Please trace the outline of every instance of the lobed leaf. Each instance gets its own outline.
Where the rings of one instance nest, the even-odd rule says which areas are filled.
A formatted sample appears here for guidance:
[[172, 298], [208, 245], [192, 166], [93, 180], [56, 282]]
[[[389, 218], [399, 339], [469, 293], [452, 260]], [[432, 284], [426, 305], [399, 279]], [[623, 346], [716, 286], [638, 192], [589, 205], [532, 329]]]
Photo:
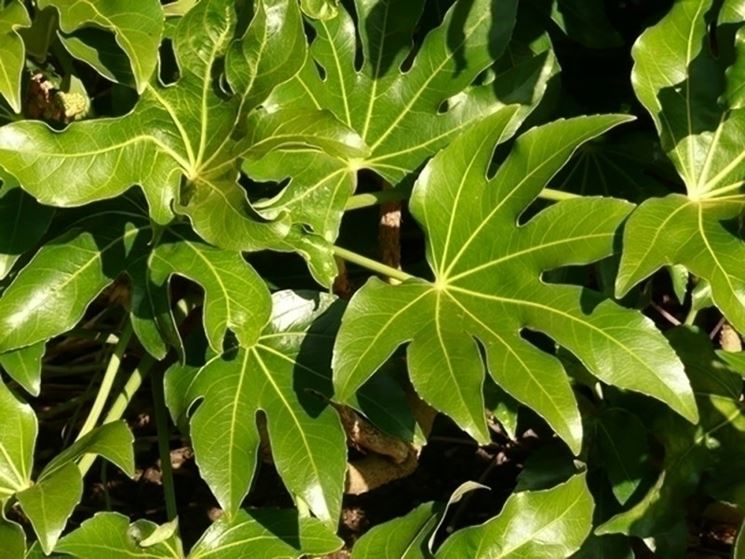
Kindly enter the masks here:
[[[39, 0], [38, 4], [39, 10], [52, 6], [58, 10], [60, 29], [67, 34], [72, 33], [82, 28], [102, 28], [114, 33], [117, 44], [128, 57], [138, 94], [144, 91], [156, 68], [158, 60], [158, 51], [163, 34], [165, 16], [158, 0], [142, 0], [137, 3], [137, 9], [133, 10], [130, 3], [125, 0], [109, 0], [103, 3], [92, 0]], [[66, 36], [61, 35], [62, 43], [68, 45]], [[114, 74], [101, 73], [106, 77], [115, 77]], [[96, 46], [85, 45], [96, 51]], [[86, 40], [76, 37], [85, 44]], [[74, 56], [80, 51], [73, 51]]]
[[[209, 242], [233, 250], [248, 250], [272, 246], [281, 250], [293, 250], [294, 242], [285, 238], [293, 231], [284, 216], [271, 223], [259, 217], [251, 207], [244, 189], [237, 182], [242, 151], [236, 147], [244, 131], [246, 114], [262, 102], [276, 85], [291, 78], [304, 63], [306, 43], [298, 7], [293, 0], [261, 0], [244, 35], [237, 38], [235, 4], [226, 0], [204, 0], [180, 19], [174, 32], [173, 45], [182, 76], [171, 88], [148, 83], [133, 111], [121, 117], [96, 119], [75, 123], [58, 133], [41, 122], [23, 121], [0, 128], [0, 159], [4, 168], [18, 179], [23, 188], [43, 203], [67, 208], [117, 196], [137, 183], [149, 202], [151, 218], [160, 225], [173, 220], [175, 211], [187, 215], [198, 233]], [[215, 77], [224, 56], [224, 75]], [[310, 250], [300, 240], [298, 250]], [[225, 92], [225, 81], [232, 91]]]
[[424, 0], [416, 0], [400, 5], [393, 1], [355, 0], [354, 15], [341, 5], [336, 17], [311, 22], [315, 35], [307, 62], [295, 77], [278, 87], [267, 102], [268, 108], [327, 110], [342, 123], [358, 133], [370, 152], [354, 156], [334, 157], [314, 151], [269, 154], [264, 160], [244, 162], [243, 170], [256, 180], [290, 181], [286, 189], [261, 210], [267, 215], [286, 210], [328, 241], [336, 239], [346, 200], [356, 187], [358, 169], [370, 169], [391, 185], [397, 185], [453, 139], [466, 125], [512, 102], [523, 105], [515, 124], [526, 117], [542, 97], [547, 81], [557, 67], [552, 55], [542, 52], [501, 69], [499, 77], [479, 83], [479, 76], [504, 54], [514, 27], [517, 2], [513, 0], [494, 3], [489, 0], [455, 1], [440, 25], [426, 35], [411, 61], [413, 30], [423, 14]]
[[[664, 402], [693, 422], [697, 416], [694, 399], [678, 358], [649, 320], [587, 289], [542, 282], [541, 273], [572, 264], [586, 264], [612, 254], [616, 230], [632, 208], [628, 203], [614, 199], [590, 198], [560, 202], [519, 225], [518, 218], [578, 146], [627, 119], [619, 116], [580, 117], [535, 128], [520, 137], [491, 180], [486, 178], [494, 147], [511, 135], [515, 107], [509, 107], [473, 126], [430, 162], [419, 177], [412, 196], [411, 211], [427, 234], [427, 258], [436, 278], [431, 282], [415, 278], [395, 287], [373, 279], [353, 297], [343, 321], [334, 352], [336, 396], [346, 401], [401, 344], [409, 341], [408, 360], [412, 382], [422, 398], [446, 413], [480, 443], [490, 441], [484, 418], [482, 389], [484, 365], [506, 393], [537, 411], [577, 454], [583, 433], [577, 405], [560, 361], [521, 338], [523, 328], [543, 332], [574, 353], [597, 377], [610, 384], [648, 394]], [[484, 364], [478, 344], [482, 346], [487, 357]]]
[[257, 342], [251, 346], [232, 349], [212, 359], [197, 373], [187, 391], [187, 401], [202, 400], [190, 420], [195, 455], [202, 475], [229, 516], [234, 517], [248, 491], [256, 467], [260, 436], [256, 421], [258, 411], [264, 411], [275, 466], [291, 493], [308, 505], [311, 511], [327, 525], [335, 526], [341, 510], [341, 500], [346, 462], [346, 439], [337, 415], [324, 399], [329, 392], [330, 378], [330, 350], [338, 323], [339, 308], [330, 296], [314, 295], [310, 297], [286, 291], [273, 295], [273, 316]]
[[[745, 203], [742, 191], [745, 163], [741, 148], [745, 119], [745, 113], [728, 78], [734, 78], [742, 65], [743, 52], [739, 45], [741, 34], [733, 35], [726, 29], [742, 27], [743, 19], [739, 11], [728, 4], [722, 8], [716, 21], [714, 2], [707, 0], [679, 0], [660, 22], [643, 33], [633, 48], [634, 66], [632, 80], [637, 96], [653, 118], [663, 147], [685, 184], [687, 194], [648, 199], [632, 214], [625, 228], [621, 263], [615, 290], [620, 297], [663, 265], [680, 264], [710, 283], [714, 302], [737, 329], [745, 330], [745, 278], [739, 265], [745, 252], [739, 216]], [[734, 45], [734, 63], [728, 70], [725, 66], [728, 56], [717, 56], [709, 47], [710, 25], [723, 51]]]

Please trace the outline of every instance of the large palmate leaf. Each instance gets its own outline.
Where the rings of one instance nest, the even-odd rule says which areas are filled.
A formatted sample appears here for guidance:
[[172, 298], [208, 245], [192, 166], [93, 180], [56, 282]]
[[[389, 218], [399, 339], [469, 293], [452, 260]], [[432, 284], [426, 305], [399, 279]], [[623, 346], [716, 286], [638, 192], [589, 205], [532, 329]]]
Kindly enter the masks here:
[[[17, 177], [22, 187], [44, 203], [57, 206], [74, 206], [116, 196], [135, 184], [140, 185], [149, 203], [151, 218], [160, 225], [172, 221], [174, 209], [189, 216], [198, 234], [215, 245], [237, 250], [271, 247], [287, 249], [284, 239], [291, 231], [287, 218], [269, 224], [257, 217], [238, 181], [240, 157], [252, 146], [238, 142], [246, 128], [245, 115], [263, 101], [276, 85], [292, 77], [305, 61], [306, 41], [297, 4], [292, 0], [263, 0], [257, 3], [253, 19], [242, 37], [235, 38], [237, 17], [235, 3], [228, 0], [203, 0], [180, 19], [174, 33], [173, 44], [181, 76], [171, 88], [149, 83], [133, 110], [124, 117], [92, 120], [72, 124], [60, 133], [39, 122], [19, 122], [0, 128], [0, 159], [4, 168]], [[333, 274], [327, 269], [322, 276], [325, 281]], [[308, 252], [312, 248], [300, 246], [298, 250]], [[218, 75], [224, 63], [224, 75]], [[289, 143], [297, 145], [294, 136]], [[351, 139], [360, 143], [353, 133]]]
[[438, 559], [469, 557], [510, 558], [553, 559], [566, 558], [579, 549], [591, 529], [594, 504], [583, 474], [578, 475], [561, 485], [542, 491], [527, 491], [515, 494], [508, 499], [499, 515], [481, 525], [463, 529], [447, 539], [436, 555]]
[[[138, 92], [142, 93], [150, 80], [157, 65], [158, 51], [163, 34], [164, 16], [159, 0], [140, 0], [137, 4], [137, 10], [133, 10], [127, 0], [110, 0], [106, 2], [95, 2], [95, 0], [39, 0], [38, 4], [39, 10], [51, 6], [58, 10], [60, 29], [67, 34], [84, 28], [88, 31], [95, 29], [105, 29], [115, 34], [116, 43], [131, 63], [131, 70]], [[74, 56], [78, 51], [75, 47], [85, 45], [95, 51], [95, 46], [86, 45], [85, 33], [69, 38], [61, 35], [61, 39]], [[103, 76], [115, 78], [103, 65], [102, 69]], [[93, 67], [99, 66], [94, 61], [101, 58], [100, 54], [91, 60]]]
[[201, 473], [228, 514], [235, 515], [250, 486], [257, 463], [260, 440], [256, 414], [264, 411], [274, 462], [288, 489], [326, 523], [335, 527], [341, 508], [341, 500], [346, 462], [345, 436], [337, 415], [325, 399], [330, 392], [330, 353], [341, 310], [332, 297], [317, 294], [305, 297], [285, 290], [273, 296], [273, 317], [256, 343], [231, 350], [212, 359], [200, 369], [188, 389], [188, 401], [202, 400], [191, 418], [191, 433], [197, 462]]
[[742, 483], [741, 473], [745, 460], [745, 418], [740, 401], [743, 385], [742, 378], [716, 355], [706, 334], [698, 330], [681, 327], [670, 332], [669, 336], [672, 344], [684, 362], [696, 395], [701, 418], [699, 425], [691, 425], [669, 413], [659, 414], [652, 419], [652, 431], [664, 442], [665, 456], [661, 472], [656, 482], [639, 501], [625, 511], [614, 516], [598, 528], [597, 533], [602, 534], [620, 533], [646, 537], [668, 530], [683, 519], [686, 499], [692, 495], [706, 472], [713, 471], [722, 487]]
[[[181, 275], [201, 284], [205, 294], [203, 318], [208, 337], [215, 350], [219, 350], [229, 328], [242, 343], [249, 345], [255, 341], [268, 320], [270, 309], [269, 293], [263, 281], [239, 253], [215, 248], [198, 239], [187, 227], [179, 226], [162, 231], [156, 244], [151, 243], [153, 229], [143, 210], [136, 201], [125, 198], [111, 204], [106, 203], [84, 212], [82, 218], [70, 221], [68, 232], [44, 245], [21, 271], [0, 298], [0, 353], [3, 366], [43, 353], [43, 342], [73, 328], [82, 318], [90, 302], [123, 273], [130, 275], [133, 291], [130, 317], [137, 335], [151, 354], [162, 358], [171, 344], [181, 350], [181, 343], [171, 316], [169, 286], [172, 275]], [[39, 381], [32, 368], [20, 369], [21, 364], [7, 371], [33, 393]], [[26, 348], [23, 355], [14, 355], [19, 348]]]
[[146, 559], [198, 559], [213, 558], [238, 559], [246, 557], [272, 559], [280, 557], [290, 559], [322, 555], [336, 551], [343, 543], [318, 520], [311, 518], [297, 518], [296, 511], [284, 510], [263, 510], [259, 511], [240, 511], [234, 520], [221, 519], [211, 525], [187, 555], [183, 551], [180, 540], [173, 534], [151, 541], [159, 526], [149, 521], [139, 520], [130, 524], [128, 518], [118, 513], [99, 513], [82, 524], [80, 528], [61, 540], [54, 551], [81, 559], [92, 559], [100, 557], [103, 549], [111, 559], [141, 558]]
[[559, 360], [520, 337], [523, 329], [542, 331], [575, 354], [596, 376], [606, 382], [656, 397], [692, 421], [697, 417], [694, 399], [680, 362], [650, 321], [635, 311], [627, 310], [589, 290], [579, 287], [544, 283], [541, 273], [564, 266], [594, 262], [612, 253], [615, 231], [632, 207], [621, 200], [589, 198], [559, 202], [519, 226], [518, 218], [579, 145], [627, 119], [619, 116], [580, 117], [535, 128], [520, 137], [491, 180], [486, 175], [495, 145], [509, 137], [515, 108], [511, 106], [476, 124], [439, 154], [424, 169], [412, 194], [411, 211], [427, 233], [427, 259], [435, 275], [434, 282], [413, 278], [396, 287], [373, 279], [355, 295], [344, 318], [334, 353], [335, 384], [338, 397], [346, 401], [402, 343], [409, 341], [408, 360], [413, 385], [426, 401], [446, 413], [480, 442], [489, 441], [482, 394], [484, 368], [479, 343], [485, 351], [487, 368], [496, 382], [511, 396], [537, 411], [577, 453], [582, 439], [580, 416], [570, 385]]
[[424, 8], [425, 0], [413, 0], [403, 3], [392, 0], [354, 0], [355, 18], [341, 6], [336, 18], [312, 22], [315, 35], [308, 60], [296, 77], [276, 89], [267, 106], [328, 110], [359, 135], [370, 148], [368, 155], [353, 157], [333, 157], [317, 152], [287, 154], [275, 153], [260, 161], [247, 161], [243, 168], [253, 177], [262, 180], [291, 179], [289, 187], [263, 211], [290, 210], [329, 241], [336, 237], [345, 201], [354, 189], [358, 169], [371, 169], [392, 185], [398, 183], [449, 142], [468, 122], [492, 112], [510, 102], [526, 105], [516, 120], [524, 118], [542, 96], [548, 79], [557, 66], [551, 54], [541, 53], [500, 69], [498, 76], [477, 86], [476, 78], [499, 59], [510, 39], [515, 21], [517, 1], [459, 0], [452, 5], [441, 25], [425, 36], [410, 67], [402, 68], [412, 48], [412, 36]]
[[[745, 204], [742, 188], [745, 168], [742, 146], [745, 135], [745, 111], [731, 94], [726, 94], [725, 68], [732, 57], [711, 52], [710, 41], [714, 2], [707, 0], [678, 0], [668, 14], [640, 37], [633, 50], [635, 63], [632, 79], [637, 96], [654, 119], [662, 144], [685, 184], [687, 195], [675, 195], [647, 200], [633, 214], [626, 225], [623, 255], [616, 286], [618, 295], [623, 295], [634, 285], [665, 264], [683, 264], [693, 273], [709, 281], [714, 301], [736, 328], [745, 331], [745, 275], [741, 266], [745, 253], [739, 216]], [[723, 54], [732, 51], [732, 30], [742, 23], [734, 2], [726, 3], [719, 15], [717, 41]], [[739, 68], [744, 53], [738, 50], [734, 64]]]
[[12, 0], [8, 2], [0, 2], [0, 94], [8, 103], [13, 111], [17, 113], [21, 111], [21, 79], [25, 61], [25, 50], [23, 42], [18, 32], [19, 29], [30, 27], [31, 21], [27, 12], [21, 0]]

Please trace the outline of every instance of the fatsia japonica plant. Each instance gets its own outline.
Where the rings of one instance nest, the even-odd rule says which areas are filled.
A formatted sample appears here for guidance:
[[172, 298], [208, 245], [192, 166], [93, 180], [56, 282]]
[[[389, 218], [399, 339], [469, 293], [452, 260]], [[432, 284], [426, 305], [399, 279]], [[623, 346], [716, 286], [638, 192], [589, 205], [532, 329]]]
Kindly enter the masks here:
[[455, 558], [740, 557], [745, 551], [745, 418], [743, 406], [745, 307], [745, 24], [745, 2], [732, 0], [608, 1], [546, 0], [0, 0], [0, 553], [3, 557], [226, 558], [252, 557]]

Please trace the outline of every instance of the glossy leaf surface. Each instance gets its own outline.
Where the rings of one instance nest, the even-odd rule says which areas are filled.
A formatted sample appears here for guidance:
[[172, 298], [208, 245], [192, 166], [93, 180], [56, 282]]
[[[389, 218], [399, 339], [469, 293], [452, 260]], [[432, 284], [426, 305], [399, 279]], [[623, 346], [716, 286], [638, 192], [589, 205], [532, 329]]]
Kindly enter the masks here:
[[289, 210], [328, 240], [336, 239], [345, 201], [355, 188], [359, 168], [372, 170], [390, 184], [396, 185], [456, 136], [467, 124], [510, 103], [523, 104], [520, 119], [525, 118], [541, 97], [556, 64], [552, 56], [543, 53], [519, 62], [488, 84], [478, 84], [476, 78], [503, 54], [511, 37], [515, 21], [517, 1], [511, 0], [496, 3], [488, 0], [458, 1], [453, 4], [440, 25], [427, 34], [412, 61], [405, 61], [412, 48], [413, 31], [424, 10], [424, 0], [415, 0], [401, 4], [394, 1], [356, 0], [354, 4], [356, 20], [341, 6], [337, 17], [312, 22], [315, 35], [308, 60], [297, 76], [277, 89], [267, 103], [271, 106], [328, 110], [340, 121], [357, 132], [370, 151], [353, 157], [334, 158], [314, 152], [289, 155], [278, 153], [258, 162], [247, 162], [243, 168], [253, 177], [262, 180], [291, 178], [289, 186], [270, 206], [274, 211]]
[[31, 484], [31, 471], [33, 464], [33, 456], [35, 441], [38, 429], [34, 413], [30, 406], [18, 400], [3, 383], [0, 383], [0, 424], [2, 428], [0, 432], [0, 475], [0, 501], [4, 502], [18, 491], [26, 489]]
[[483, 524], [463, 529], [448, 538], [436, 555], [438, 559], [466, 557], [515, 558], [555, 559], [568, 557], [578, 550], [590, 531], [594, 504], [583, 475], [579, 475], [556, 487], [541, 491], [528, 491], [511, 495], [499, 515]]
[[200, 369], [188, 389], [188, 401], [202, 400], [190, 421], [196, 457], [201, 473], [220, 503], [230, 515], [235, 515], [253, 479], [260, 439], [255, 417], [259, 409], [265, 413], [274, 462], [285, 484], [292, 493], [307, 504], [317, 517], [330, 525], [335, 525], [340, 511], [346, 459], [345, 437], [338, 418], [324, 397], [330, 392], [330, 349], [338, 323], [339, 308], [330, 297], [316, 294], [305, 296], [286, 291], [273, 295], [273, 315], [267, 327], [254, 345], [231, 350], [212, 359]]
[[[637, 96], [654, 120], [664, 149], [676, 168], [686, 188], [687, 194], [650, 199], [641, 204], [628, 221], [624, 235], [624, 250], [615, 290], [620, 296], [663, 265], [681, 264], [711, 284], [713, 300], [737, 329], [745, 330], [745, 280], [740, 263], [745, 256], [745, 249], [739, 217], [745, 203], [741, 188], [745, 165], [741, 150], [745, 113], [731, 94], [726, 95], [725, 57], [719, 57], [709, 48], [710, 26], [725, 50], [733, 37], [724, 28], [741, 25], [742, 17], [732, 5], [723, 10], [718, 22], [713, 21], [713, 3], [708, 0], [683, 0], [676, 2], [668, 14], [639, 38], [633, 50], [635, 63], [632, 79]], [[741, 66], [743, 53], [739, 48], [735, 54], [734, 68]]]
[[[172, 207], [188, 215], [199, 234], [215, 244], [237, 249], [259, 248], [281, 240], [289, 231], [287, 223], [266, 224], [251, 209], [244, 191], [237, 183], [240, 154], [235, 137], [248, 111], [260, 104], [277, 84], [292, 77], [304, 62], [306, 45], [297, 4], [289, 0], [261, 1], [244, 36], [235, 38], [236, 16], [233, 3], [226, 0], [207, 0], [194, 7], [179, 22], [172, 41], [182, 74], [174, 88], [148, 84], [134, 109], [123, 117], [91, 120], [72, 124], [62, 132], [53, 131], [44, 123], [24, 121], [0, 128], [0, 159], [3, 167], [16, 176], [23, 187], [41, 202], [57, 206], [74, 206], [117, 196], [135, 184], [140, 185], [149, 202], [151, 218], [163, 225], [174, 218]], [[225, 56], [225, 80], [234, 94], [228, 97], [212, 74]]]
[[[740, 466], [745, 458], [742, 445], [745, 422], [739, 400], [742, 389], [742, 378], [724, 365], [714, 352], [705, 333], [680, 327], [670, 333], [671, 342], [683, 360], [695, 391], [701, 414], [701, 422], [696, 425], [691, 425], [668, 413], [661, 414], [654, 420], [653, 427], [665, 446], [665, 458], [657, 481], [637, 503], [613, 517], [597, 529], [598, 534], [620, 533], [644, 537], [670, 529], [681, 518], [686, 497], [693, 493], [705, 472], [715, 467], [723, 468], [727, 462]], [[739, 473], [732, 479], [721, 479], [723, 485], [740, 482]]]
[[17, 113], [21, 111], [21, 80], [25, 59], [25, 48], [22, 40], [18, 32], [19, 29], [30, 27], [31, 23], [27, 10], [20, 0], [13, 0], [4, 6], [0, 5], [0, 94], [8, 103], [13, 111]]
[[521, 338], [520, 329], [527, 328], [544, 332], [579, 357], [594, 374], [606, 382], [656, 397], [692, 421], [697, 417], [693, 396], [678, 359], [649, 320], [586, 289], [542, 282], [541, 273], [571, 264], [589, 263], [611, 254], [617, 227], [631, 210], [630, 204], [614, 199], [590, 198], [560, 202], [518, 226], [518, 218], [578, 146], [627, 119], [615, 116], [579, 118], [552, 123], [521, 135], [491, 180], [486, 175], [494, 146], [509, 137], [515, 108], [507, 108], [473, 127], [427, 164], [414, 189], [410, 209], [427, 233], [427, 258], [436, 278], [432, 283], [414, 278], [396, 287], [372, 279], [353, 299], [342, 324], [334, 355], [335, 384], [339, 398], [346, 399], [403, 343], [409, 341], [408, 360], [412, 381], [422, 398], [449, 415], [478, 441], [488, 442], [482, 393], [484, 367], [476, 340], [484, 346], [489, 373], [506, 393], [537, 411], [576, 453], [580, 449], [581, 423], [569, 382], [559, 361]]
[[92, 0], [41, 0], [37, 3], [40, 9], [52, 6], [58, 10], [60, 27], [63, 32], [70, 33], [85, 27], [103, 28], [115, 34], [116, 42], [129, 59], [138, 92], [143, 93], [157, 65], [159, 47], [163, 34], [164, 16], [160, 3], [156, 0], [139, 0], [136, 11], [131, 9], [131, 4], [125, 0], [109, 0], [103, 3]]

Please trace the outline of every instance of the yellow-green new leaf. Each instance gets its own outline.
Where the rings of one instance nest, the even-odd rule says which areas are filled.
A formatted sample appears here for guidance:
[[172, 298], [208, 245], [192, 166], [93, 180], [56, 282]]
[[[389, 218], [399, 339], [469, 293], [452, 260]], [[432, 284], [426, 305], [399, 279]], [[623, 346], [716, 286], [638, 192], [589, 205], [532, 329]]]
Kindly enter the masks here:
[[575, 354], [597, 377], [610, 384], [648, 394], [664, 402], [692, 421], [697, 417], [695, 401], [680, 361], [650, 320], [587, 289], [542, 281], [542, 273], [565, 266], [591, 263], [612, 254], [617, 229], [633, 207], [627, 202], [606, 198], [588, 198], [559, 202], [520, 225], [520, 216], [580, 144], [629, 119], [619, 116], [578, 117], [532, 129], [519, 138], [492, 178], [486, 176], [495, 146], [511, 135], [512, 118], [519, 109], [511, 106], [476, 124], [430, 161], [415, 184], [410, 209], [427, 234], [427, 259], [434, 273], [434, 282], [413, 278], [396, 287], [373, 279], [354, 296], [343, 321], [333, 355], [336, 395], [346, 401], [381, 365], [399, 345], [409, 341], [408, 360], [411, 378], [418, 393], [434, 407], [444, 412], [480, 442], [489, 442], [482, 392], [484, 367], [506, 393], [538, 412], [577, 454], [582, 440], [581, 421], [571, 386], [560, 362], [519, 335], [523, 329], [541, 331]]

